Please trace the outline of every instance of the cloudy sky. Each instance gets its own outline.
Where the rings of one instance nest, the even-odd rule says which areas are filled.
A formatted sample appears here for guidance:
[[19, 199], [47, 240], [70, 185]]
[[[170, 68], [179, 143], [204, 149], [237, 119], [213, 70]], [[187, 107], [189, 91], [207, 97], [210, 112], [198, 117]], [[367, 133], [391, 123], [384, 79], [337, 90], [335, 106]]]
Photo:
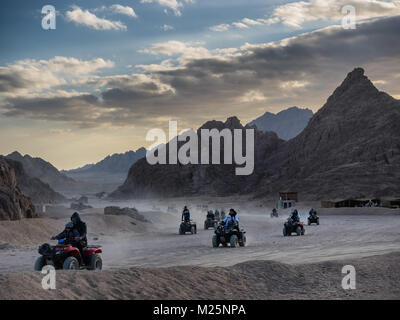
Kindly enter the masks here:
[[[0, 14], [0, 154], [7, 154], [16, 150], [46, 159], [60, 169], [69, 169], [100, 160], [110, 154], [152, 145], [144, 139], [150, 128], [166, 128], [169, 120], [178, 120], [180, 129], [196, 128], [209, 119], [223, 120], [232, 115], [238, 116], [244, 124], [268, 111], [277, 112], [292, 106], [307, 107], [316, 112], [349, 72], [356, 67], [362, 67], [377, 87], [400, 100], [400, 1], [362, 0], [318, 0], [288, 1], [270, 0], [96, 0], [57, 1], [2, 0]], [[57, 12], [55, 30], [42, 30], [42, 5], [52, 4]], [[344, 16], [341, 8], [350, 4], [356, 9], [357, 21], [356, 29], [343, 29], [341, 22]]]

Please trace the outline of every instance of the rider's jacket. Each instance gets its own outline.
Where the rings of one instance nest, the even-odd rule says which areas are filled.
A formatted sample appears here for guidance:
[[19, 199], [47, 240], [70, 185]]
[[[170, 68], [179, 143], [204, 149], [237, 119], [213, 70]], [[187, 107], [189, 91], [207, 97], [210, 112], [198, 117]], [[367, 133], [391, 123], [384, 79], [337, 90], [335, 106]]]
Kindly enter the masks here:
[[182, 220], [187, 221], [191, 220], [190, 219], [190, 213], [188, 209], [184, 210], [183, 209], [182, 216]]
[[228, 228], [233, 224], [234, 224], [234, 222], [238, 223], [239, 221], [239, 220], [237, 216], [233, 216], [229, 215], [222, 221], [225, 223], [225, 227]]
[[289, 219], [290, 219], [290, 220], [292, 223], [297, 222], [301, 221], [300, 220], [300, 215], [298, 212], [297, 215], [292, 214]]
[[77, 229], [74, 228], [69, 230], [66, 229], [55, 237], [58, 240], [62, 239], [66, 239], [66, 241], [67, 243], [71, 243], [75, 242], [75, 238], [80, 236], [80, 235]]

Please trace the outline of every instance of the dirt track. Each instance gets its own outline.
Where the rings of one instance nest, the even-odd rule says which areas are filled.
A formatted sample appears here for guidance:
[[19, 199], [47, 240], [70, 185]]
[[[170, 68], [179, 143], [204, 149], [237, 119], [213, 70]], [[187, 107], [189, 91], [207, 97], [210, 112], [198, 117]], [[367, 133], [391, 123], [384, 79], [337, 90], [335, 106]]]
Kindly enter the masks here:
[[[282, 237], [282, 226], [288, 212], [282, 213], [281, 217], [271, 219], [266, 210], [250, 210], [243, 208], [240, 212], [240, 223], [247, 231], [248, 245], [244, 248], [212, 248], [211, 241], [213, 230], [203, 230], [204, 212], [191, 211], [193, 218], [198, 224], [198, 235], [178, 235], [180, 213], [142, 212], [153, 223], [145, 224], [131, 221], [129, 217], [104, 217], [99, 208], [83, 214], [83, 219], [89, 223], [89, 242], [103, 245], [104, 272], [99, 273], [77, 272], [78, 282], [74, 282], [71, 289], [67, 287], [72, 275], [67, 272], [60, 271], [60, 290], [50, 296], [39, 288], [41, 274], [31, 271], [37, 252], [37, 246], [54, 234], [54, 229], [61, 228], [68, 217], [68, 213], [56, 217], [20, 222], [4, 222], [0, 224], [3, 234], [8, 229], [8, 237], [15, 232], [22, 233], [9, 245], [0, 245], [0, 287], [10, 288], [0, 292], [0, 298], [30, 298], [31, 290], [37, 291], [35, 298], [114, 298], [118, 299], [141, 298], [191, 299], [212, 296], [217, 299], [232, 298], [254, 299], [265, 298], [306, 298], [309, 291], [317, 298], [400, 298], [397, 271], [390, 271], [396, 274], [380, 274], [380, 269], [397, 268], [400, 258], [400, 218], [398, 210], [391, 211], [378, 209], [321, 210], [321, 226], [306, 226], [306, 236]], [[348, 261], [358, 264], [365, 276], [374, 281], [362, 284], [366, 290], [351, 293], [345, 292], [340, 288], [341, 268]], [[231, 272], [240, 272], [241, 283], [231, 283], [225, 290], [217, 287], [230, 279]], [[197, 291], [183, 290], [184, 276], [192, 276]], [[295, 279], [298, 284], [289, 293], [282, 289]], [[244, 288], [251, 285], [258, 288], [253, 295]], [[243, 290], [238, 295], [234, 293], [240, 286]], [[131, 289], [130, 283], [135, 283], [136, 290]], [[301, 211], [304, 220], [305, 209]], [[260, 284], [257, 279], [263, 279]]]
[[[306, 226], [306, 236], [282, 237], [282, 226], [286, 216], [272, 219], [266, 213], [248, 213], [243, 209], [240, 214], [241, 226], [247, 230], [248, 245], [244, 248], [212, 248], [211, 241], [213, 230], [203, 230], [204, 214], [193, 213], [193, 218], [198, 222], [198, 234], [178, 236], [179, 214], [147, 212], [146, 216], [153, 221], [150, 229], [142, 233], [135, 232], [126, 217], [104, 221], [104, 216], [99, 213], [83, 215], [92, 229], [89, 240], [92, 244], [97, 243], [102, 244], [104, 251], [103, 256], [105, 269], [137, 267], [163, 267], [187, 265], [224, 267], [252, 260], [272, 260], [292, 264], [298, 264], [361, 257], [400, 251], [400, 215], [346, 215], [322, 215], [320, 226]], [[0, 250], [0, 272], [15, 271], [31, 271], [37, 253], [35, 244], [31, 242], [27, 249], [21, 248]], [[64, 221], [62, 217], [57, 221], [61, 226]], [[54, 233], [48, 232], [46, 238]], [[53, 221], [51, 227], [55, 228]]]

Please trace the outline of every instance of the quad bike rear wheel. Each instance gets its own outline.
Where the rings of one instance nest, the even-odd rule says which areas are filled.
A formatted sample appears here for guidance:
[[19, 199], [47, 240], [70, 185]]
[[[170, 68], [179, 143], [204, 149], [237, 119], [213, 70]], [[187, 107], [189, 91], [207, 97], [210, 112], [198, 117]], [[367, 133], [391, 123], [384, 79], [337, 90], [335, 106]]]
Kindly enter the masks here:
[[179, 230], [179, 234], [182, 235], [184, 234], [182, 227], [180, 227]]
[[63, 269], [66, 270], [76, 270], [80, 269], [78, 260], [74, 257], [70, 256], [64, 261], [63, 265]]
[[194, 226], [191, 227], [191, 232], [192, 234], [196, 234], [197, 232], [196, 227]]
[[46, 264], [46, 259], [42, 256], [41, 256], [37, 258], [35, 262], [34, 269], [36, 271], [42, 271], [42, 269]]
[[317, 225], [319, 225], [319, 219], [317, 219]]
[[238, 239], [236, 235], [235, 234], [231, 236], [230, 241], [230, 245], [233, 249], [234, 248], [238, 246]]
[[287, 236], [288, 235], [286, 229], [286, 227], [284, 227], [283, 230], [283, 236]]
[[91, 270], [102, 270], [102, 260], [101, 256], [97, 254], [94, 254], [90, 257], [90, 261], [88, 269]]

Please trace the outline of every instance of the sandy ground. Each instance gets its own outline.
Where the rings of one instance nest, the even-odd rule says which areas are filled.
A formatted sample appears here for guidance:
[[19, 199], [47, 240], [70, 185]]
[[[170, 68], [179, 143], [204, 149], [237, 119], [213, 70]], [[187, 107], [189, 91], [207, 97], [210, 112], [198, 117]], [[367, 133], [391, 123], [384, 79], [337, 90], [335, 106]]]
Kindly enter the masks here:
[[[113, 203], [122, 206], [135, 206], [153, 223], [143, 223], [127, 217], [104, 216], [101, 209], [89, 209], [81, 213], [89, 228], [89, 243], [102, 245], [104, 270], [100, 272], [81, 271], [73, 275], [69, 272], [59, 272], [59, 289], [55, 294], [43, 293], [40, 284], [41, 274], [31, 271], [37, 255], [37, 246], [62, 229], [71, 212], [67, 210], [54, 212], [50, 210], [43, 218], [13, 222], [0, 222], [0, 287], [5, 286], [8, 290], [0, 289], [0, 298], [34, 298], [50, 298], [65, 299], [78, 297], [91, 299], [104, 298], [126, 299], [133, 298], [191, 299], [196, 298], [202, 299], [214, 294], [213, 298], [222, 299], [305, 298], [310, 289], [319, 298], [400, 298], [397, 271], [392, 275], [379, 273], [379, 269], [397, 268], [400, 258], [400, 211], [380, 208], [330, 209], [318, 210], [321, 217], [321, 226], [306, 226], [306, 236], [282, 237], [282, 228], [289, 211], [280, 211], [280, 218], [269, 218], [270, 208], [237, 204], [241, 226], [246, 229], [248, 243], [245, 248], [212, 248], [211, 241], [213, 230], [203, 230], [205, 211], [192, 207], [192, 216], [198, 225], [198, 235], [178, 235], [180, 213], [166, 212], [171, 203], [143, 202], [139, 203]], [[346, 261], [358, 264], [368, 279], [376, 281], [370, 286], [365, 282], [356, 293], [346, 293], [340, 288], [341, 268]], [[183, 290], [187, 277], [193, 278], [195, 290]], [[298, 206], [304, 220], [311, 204]], [[230, 278], [232, 273], [240, 272], [241, 281], [237, 282]], [[239, 290], [243, 286], [247, 287], [254, 286], [259, 288], [251, 294], [247, 289]], [[298, 284], [287, 293], [286, 289], [293, 280]], [[229, 208], [228, 203], [216, 203], [215, 207]], [[222, 289], [225, 281], [229, 282], [228, 288]], [[384, 286], [385, 290], [380, 292], [374, 289]], [[98, 202], [95, 206], [102, 207], [106, 203]], [[69, 281], [73, 282], [72, 287], [68, 288]], [[256, 279], [264, 279], [260, 284]], [[16, 289], [9, 288], [18, 284]], [[32, 297], [31, 289], [36, 293]]]

